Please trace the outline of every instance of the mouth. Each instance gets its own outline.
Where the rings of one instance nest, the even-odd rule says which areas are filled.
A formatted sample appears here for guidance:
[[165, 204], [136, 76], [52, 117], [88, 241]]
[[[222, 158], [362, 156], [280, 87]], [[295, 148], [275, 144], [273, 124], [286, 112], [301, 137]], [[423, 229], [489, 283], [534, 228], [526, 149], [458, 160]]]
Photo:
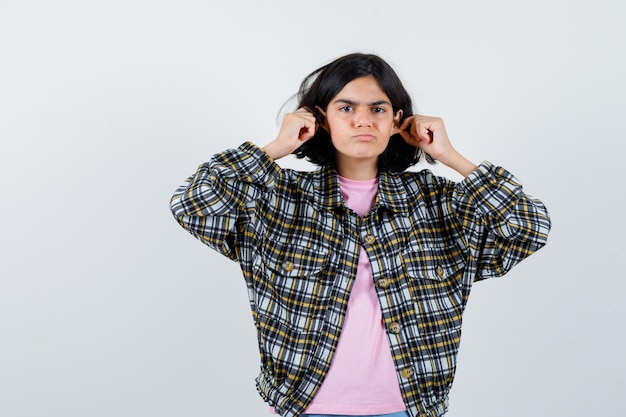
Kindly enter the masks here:
[[374, 135], [366, 134], [362, 134], [352, 137], [355, 139], [359, 141], [372, 141], [376, 138], [375, 137]]

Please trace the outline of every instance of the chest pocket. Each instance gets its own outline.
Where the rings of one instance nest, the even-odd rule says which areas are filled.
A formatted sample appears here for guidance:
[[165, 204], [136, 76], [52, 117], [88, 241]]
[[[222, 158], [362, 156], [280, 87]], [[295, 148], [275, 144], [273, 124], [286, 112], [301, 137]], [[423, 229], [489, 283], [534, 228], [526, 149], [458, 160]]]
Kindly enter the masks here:
[[297, 244], [268, 241], [264, 245], [261, 251], [260, 273], [261, 280], [256, 283], [255, 303], [259, 313], [268, 316], [293, 330], [303, 332], [313, 331], [319, 328], [322, 309], [319, 300], [323, 297], [326, 286], [324, 283], [328, 274], [330, 252], [328, 248], [313, 246], [305, 246]]
[[317, 274], [323, 269], [327, 262], [329, 253], [327, 249], [323, 248], [314, 248], [304, 247], [297, 245], [287, 244], [280, 246], [270, 243], [265, 246], [263, 253], [263, 261], [268, 270], [272, 272], [277, 279], [282, 278], [305, 278]]
[[419, 280], [423, 279], [437, 281], [442, 281], [454, 278], [462, 274], [465, 267], [465, 262], [463, 254], [456, 246], [422, 246], [418, 244], [410, 244], [401, 253], [401, 259], [405, 272], [410, 278]]

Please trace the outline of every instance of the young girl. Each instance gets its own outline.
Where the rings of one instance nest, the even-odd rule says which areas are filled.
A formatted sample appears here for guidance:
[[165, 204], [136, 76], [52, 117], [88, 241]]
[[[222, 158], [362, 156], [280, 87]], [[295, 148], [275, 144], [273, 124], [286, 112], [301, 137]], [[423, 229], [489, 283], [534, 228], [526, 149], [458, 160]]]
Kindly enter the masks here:
[[[285, 115], [277, 137], [261, 148], [249, 142], [215, 155], [175, 192], [170, 206], [179, 224], [210, 247], [238, 262], [245, 278], [261, 356], [261, 371], [256, 383], [259, 393], [279, 415], [440, 416], [446, 412], [460, 340], [462, 316], [473, 282], [502, 275], [544, 245], [551, 225], [545, 205], [523, 193], [521, 184], [505, 169], [485, 162], [477, 166], [457, 152], [448, 139], [442, 119], [413, 114], [411, 100], [391, 66], [375, 55], [348, 54], [313, 72], [301, 84], [298, 110]], [[458, 184], [427, 171], [405, 171], [422, 157], [431, 162], [438, 161], [465, 176]], [[320, 166], [314, 173], [282, 169], [275, 161], [293, 153]]]

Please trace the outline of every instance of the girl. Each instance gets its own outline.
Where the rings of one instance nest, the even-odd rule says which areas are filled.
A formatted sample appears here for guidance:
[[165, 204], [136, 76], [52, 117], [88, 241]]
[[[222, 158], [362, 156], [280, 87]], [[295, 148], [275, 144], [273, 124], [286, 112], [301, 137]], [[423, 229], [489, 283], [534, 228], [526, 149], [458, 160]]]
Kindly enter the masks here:
[[[306, 77], [300, 88], [298, 110], [285, 115], [277, 137], [261, 148], [250, 142], [215, 155], [175, 192], [170, 206], [179, 224], [209, 246], [239, 263], [245, 278], [261, 356], [261, 371], [256, 383], [260, 394], [279, 415], [440, 416], [446, 413], [460, 339], [462, 316], [473, 282], [502, 275], [545, 244], [551, 224], [545, 205], [523, 193], [521, 184], [505, 169], [486, 162], [477, 166], [457, 152], [448, 139], [442, 119], [413, 114], [411, 100], [393, 69], [376, 55], [350, 54], [323, 66]], [[438, 161], [465, 176], [458, 184], [424, 170], [417, 172], [406, 171], [422, 157], [432, 163]], [[314, 173], [281, 169], [275, 161], [292, 153], [320, 166]]]

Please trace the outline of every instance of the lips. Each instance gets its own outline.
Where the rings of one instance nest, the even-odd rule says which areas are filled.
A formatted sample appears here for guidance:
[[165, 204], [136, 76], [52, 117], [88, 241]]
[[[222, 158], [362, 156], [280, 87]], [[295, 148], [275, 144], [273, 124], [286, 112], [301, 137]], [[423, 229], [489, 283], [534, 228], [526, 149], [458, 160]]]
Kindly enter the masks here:
[[371, 141], [375, 139], [375, 136], [367, 134], [362, 134], [360, 135], [356, 135], [355, 134], [354, 139], [361, 141]]

